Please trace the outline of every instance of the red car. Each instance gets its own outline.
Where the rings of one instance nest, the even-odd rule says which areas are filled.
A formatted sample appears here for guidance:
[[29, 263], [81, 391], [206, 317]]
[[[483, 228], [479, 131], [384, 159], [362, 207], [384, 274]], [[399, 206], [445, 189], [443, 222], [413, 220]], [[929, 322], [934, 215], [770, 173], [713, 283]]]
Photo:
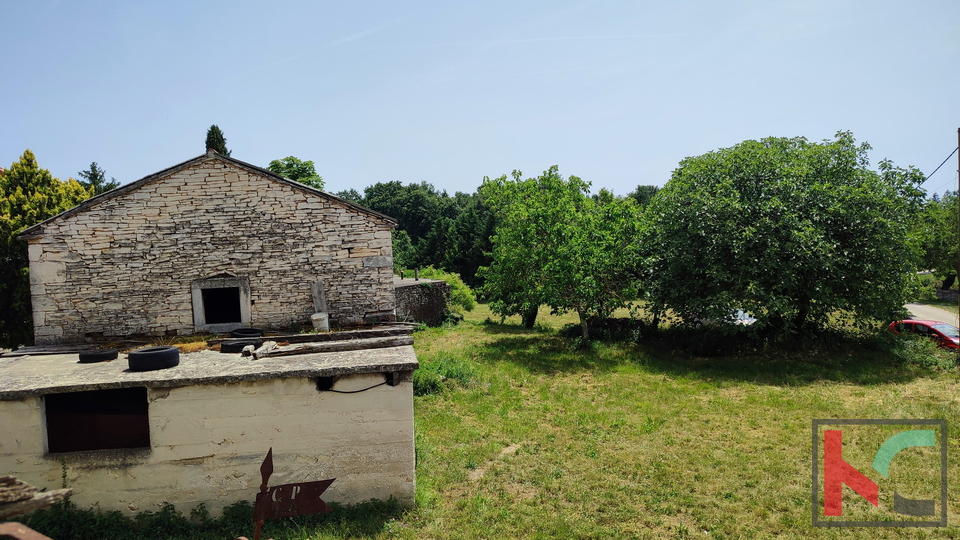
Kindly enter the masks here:
[[960, 329], [950, 324], [937, 321], [927, 320], [903, 320], [891, 322], [889, 328], [893, 333], [898, 334], [905, 332], [916, 334], [929, 337], [935, 341], [939, 347], [956, 349], [960, 347]]

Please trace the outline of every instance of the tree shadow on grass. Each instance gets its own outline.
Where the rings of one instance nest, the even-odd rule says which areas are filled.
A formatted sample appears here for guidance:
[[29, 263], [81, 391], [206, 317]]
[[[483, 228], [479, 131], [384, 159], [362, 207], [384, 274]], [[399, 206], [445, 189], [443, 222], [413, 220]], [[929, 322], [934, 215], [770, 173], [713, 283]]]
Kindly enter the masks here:
[[654, 334], [637, 342], [593, 342], [585, 348], [578, 348], [576, 340], [561, 337], [549, 331], [531, 331], [515, 325], [486, 324], [483, 332], [498, 337], [478, 351], [478, 361], [489, 362], [508, 361], [533, 373], [549, 374], [610, 371], [625, 365], [638, 365], [650, 372], [676, 377], [694, 377], [703, 379], [740, 381], [774, 385], [800, 386], [825, 381], [865, 385], [907, 382], [922, 377], [936, 376], [937, 372], [931, 369], [898, 361], [889, 349], [889, 342], [879, 338], [823, 337], [800, 343], [763, 346], [755, 341], [740, 342], [734, 350], [714, 354], [708, 353], [696, 343], [678, 342], [675, 335]]

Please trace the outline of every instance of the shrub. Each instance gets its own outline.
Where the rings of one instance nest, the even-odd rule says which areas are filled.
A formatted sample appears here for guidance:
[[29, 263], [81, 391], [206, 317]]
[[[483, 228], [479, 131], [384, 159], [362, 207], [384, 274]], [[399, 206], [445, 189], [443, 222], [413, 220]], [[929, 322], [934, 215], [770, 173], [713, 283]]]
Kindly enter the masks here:
[[420, 278], [443, 280], [450, 286], [450, 294], [449, 309], [454, 313], [462, 314], [463, 311], [472, 311], [475, 307], [477, 302], [474, 292], [464, 283], [459, 274], [447, 272], [430, 266], [419, 270]]

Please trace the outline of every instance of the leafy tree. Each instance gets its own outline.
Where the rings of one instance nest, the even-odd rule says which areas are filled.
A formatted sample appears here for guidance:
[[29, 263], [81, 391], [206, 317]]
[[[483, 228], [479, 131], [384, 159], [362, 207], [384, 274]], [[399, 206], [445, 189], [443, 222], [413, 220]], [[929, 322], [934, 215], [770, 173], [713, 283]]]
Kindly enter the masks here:
[[206, 136], [206, 148], [214, 150], [222, 155], [229, 156], [231, 155], [231, 151], [226, 148], [226, 140], [222, 132], [218, 126], [214, 124], [208, 130]]
[[53, 177], [48, 170], [40, 169], [34, 155], [30, 150], [26, 150], [19, 160], [0, 176], [0, 347], [15, 347], [33, 342], [33, 330], [28, 271], [27, 247], [25, 242], [16, 238], [21, 231], [72, 207], [93, 195], [92, 190], [71, 179], [64, 182]]
[[651, 185], [638, 185], [636, 189], [628, 194], [627, 196], [633, 198], [640, 207], [646, 206], [652, 199], [660, 189], [659, 187]]
[[537, 307], [547, 304], [555, 313], [573, 311], [578, 314], [584, 342], [589, 339], [589, 320], [609, 317], [613, 311], [637, 296], [637, 276], [633, 270], [639, 263], [638, 239], [641, 225], [634, 200], [619, 199], [604, 190], [595, 200], [588, 196], [590, 184], [574, 176], [564, 179], [554, 165], [539, 177], [522, 180], [520, 171], [514, 171], [510, 181], [505, 176], [492, 180], [485, 178], [480, 193], [497, 216], [498, 222], [493, 240], [493, 263], [480, 271], [487, 280], [483, 290], [494, 312], [503, 315], [522, 315], [525, 324], [532, 326]]
[[449, 196], [444, 192], [437, 192], [433, 185], [424, 182], [405, 186], [399, 181], [377, 183], [364, 189], [364, 202], [367, 207], [397, 219], [399, 228], [406, 231], [415, 245], [433, 226], [435, 221], [441, 216], [452, 217]]
[[921, 173], [912, 168], [900, 170], [887, 161], [880, 163], [879, 172], [869, 169], [868, 144], [857, 145], [851, 132], [839, 132], [835, 140], [812, 143], [803, 138], [771, 138], [743, 143], [682, 161], [670, 180], [646, 208], [653, 227], [648, 252], [651, 281], [648, 293], [654, 305], [672, 309], [685, 318], [725, 319], [733, 310], [743, 309], [757, 316], [756, 327], [780, 334], [795, 332], [808, 323], [823, 327], [830, 325], [833, 317], [844, 313], [859, 320], [892, 318], [902, 313], [918, 254], [918, 240], [912, 235], [913, 223], [922, 205]]
[[108, 183], [105, 179], [105, 172], [96, 162], [92, 162], [89, 169], [81, 171], [77, 174], [85, 180], [80, 181], [81, 185], [91, 190], [94, 196], [112, 190], [120, 185], [113, 176]]
[[960, 216], [958, 206], [958, 198], [956, 193], [947, 191], [941, 198], [936, 196], [927, 202], [921, 218], [921, 225], [924, 253], [921, 265], [923, 270], [932, 269], [943, 278], [942, 289], [948, 289], [953, 285], [960, 270], [960, 255], [958, 231], [960, 224]]
[[267, 168], [268, 170], [289, 179], [294, 180], [317, 189], [322, 190], [325, 184], [323, 178], [316, 173], [313, 161], [303, 161], [293, 156], [289, 156], [279, 160], [274, 160], [270, 162]]
[[356, 190], [351, 187], [350, 189], [341, 191], [334, 194], [339, 198], [359, 204], [364, 205], [364, 199], [363, 195]]
[[414, 267], [415, 252], [408, 234], [401, 229], [392, 229], [392, 247], [394, 270], [399, 275], [402, 270]]
[[460, 242], [454, 221], [444, 216], [439, 216], [433, 223], [428, 232], [417, 244], [415, 250], [414, 266], [425, 267], [436, 264], [442, 268], [453, 268], [455, 260], [459, 254]]

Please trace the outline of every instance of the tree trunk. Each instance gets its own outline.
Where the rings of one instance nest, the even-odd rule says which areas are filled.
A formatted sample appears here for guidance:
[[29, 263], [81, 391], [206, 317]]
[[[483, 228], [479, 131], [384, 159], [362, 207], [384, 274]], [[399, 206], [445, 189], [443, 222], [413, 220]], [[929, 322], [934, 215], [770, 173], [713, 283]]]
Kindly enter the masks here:
[[580, 324], [582, 332], [582, 341], [581, 346], [586, 347], [589, 341], [589, 330], [586, 313], [579, 311], [578, 310], [578, 314], [580, 319]]
[[521, 313], [523, 327], [527, 329], [533, 329], [535, 324], [536, 319], [538, 314], [539, 306], [535, 306]]
[[810, 301], [809, 297], [803, 294], [799, 300], [798, 311], [794, 320], [793, 324], [797, 333], [803, 326], [809, 313]]
[[957, 277], [956, 273], [949, 273], [945, 278], [941, 287], [941, 289], [946, 290], [950, 289], [953, 285]]

